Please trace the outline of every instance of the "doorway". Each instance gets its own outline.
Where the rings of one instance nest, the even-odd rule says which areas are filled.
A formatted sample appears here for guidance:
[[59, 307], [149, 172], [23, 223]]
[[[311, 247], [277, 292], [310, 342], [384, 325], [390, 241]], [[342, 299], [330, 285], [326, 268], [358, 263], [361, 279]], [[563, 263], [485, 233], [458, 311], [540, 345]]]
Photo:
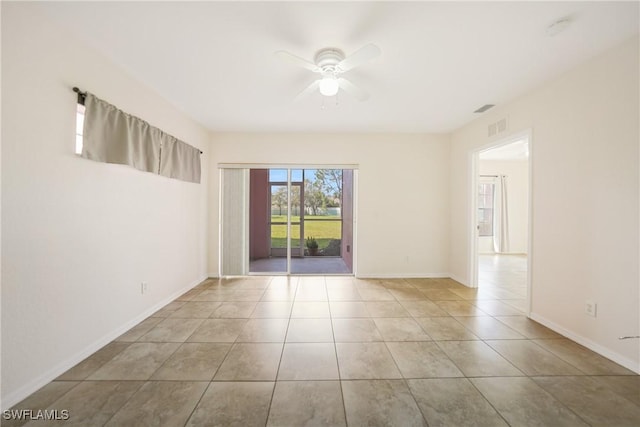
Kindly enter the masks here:
[[498, 300], [501, 305], [506, 305], [522, 313], [528, 315], [530, 311], [531, 228], [530, 223], [531, 201], [531, 162], [530, 158], [531, 144], [530, 132], [526, 132], [482, 148], [472, 153], [471, 196], [472, 213], [470, 262], [472, 285], [479, 288], [479, 292], [488, 298]]
[[249, 200], [249, 274], [353, 274], [353, 184], [354, 171], [350, 169], [302, 168], [281, 168], [259, 169], [249, 169], [250, 184]]

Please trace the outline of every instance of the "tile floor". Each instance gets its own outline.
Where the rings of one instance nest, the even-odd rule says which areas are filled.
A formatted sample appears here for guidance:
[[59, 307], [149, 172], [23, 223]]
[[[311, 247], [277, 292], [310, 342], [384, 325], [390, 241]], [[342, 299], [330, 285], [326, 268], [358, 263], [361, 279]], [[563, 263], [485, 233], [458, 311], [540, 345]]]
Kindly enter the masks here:
[[[640, 376], [527, 319], [520, 310], [522, 294], [493, 286], [472, 290], [449, 279], [363, 280], [350, 277], [283, 276], [206, 280], [17, 405], [15, 409], [67, 409], [71, 418], [60, 425], [97, 426], [403, 426], [640, 426]], [[56, 422], [32, 421], [26, 425], [45, 426]], [[21, 422], [4, 420], [3, 426], [17, 426]]]

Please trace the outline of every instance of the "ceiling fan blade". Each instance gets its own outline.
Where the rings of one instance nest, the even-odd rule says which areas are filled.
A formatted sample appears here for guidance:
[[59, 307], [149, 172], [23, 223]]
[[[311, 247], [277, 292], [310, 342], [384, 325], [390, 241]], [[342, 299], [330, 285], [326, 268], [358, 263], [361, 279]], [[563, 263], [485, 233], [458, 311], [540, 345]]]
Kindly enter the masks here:
[[376, 45], [372, 44], [367, 44], [340, 62], [337, 66], [342, 72], [345, 72], [365, 63], [380, 55], [382, 50]]
[[297, 102], [302, 100], [306, 98], [312, 94], [313, 93], [319, 90], [320, 79], [319, 79], [317, 80], [316, 80], [310, 84], [301, 92], [295, 97], [294, 102]]
[[290, 53], [286, 51], [278, 51], [274, 53], [276, 56], [286, 62], [296, 65], [314, 72], [319, 72], [322, 70], [318, 66], [300, 57]]
[[344, 78], [338, 78], [339, 87], [352, 96], [360, 101], [364, 101], [370, 97], [368, 93], [359, 87], [355, 85], [348, 80]]

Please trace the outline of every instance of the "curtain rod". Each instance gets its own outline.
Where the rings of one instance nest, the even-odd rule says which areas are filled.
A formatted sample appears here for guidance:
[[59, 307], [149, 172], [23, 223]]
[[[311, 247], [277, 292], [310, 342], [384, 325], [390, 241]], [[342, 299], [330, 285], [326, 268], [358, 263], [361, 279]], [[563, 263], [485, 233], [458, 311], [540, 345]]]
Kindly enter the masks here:
[[[85, 105], [85, 101], [87, 93], [86, 91], [84, 92], [83, 92], [77, 87], [73, 87], [72, 90], [77, 93], [77, 103], [83, 105]], [[199, 150], [200, 154], [203, 154], [203, 151]]]
[[78, 87], [73, 87], [73, 91], [77, 93], [78, 95], [77, 103], [83, 105], [85, 104], [86, 92], [82, 92]]

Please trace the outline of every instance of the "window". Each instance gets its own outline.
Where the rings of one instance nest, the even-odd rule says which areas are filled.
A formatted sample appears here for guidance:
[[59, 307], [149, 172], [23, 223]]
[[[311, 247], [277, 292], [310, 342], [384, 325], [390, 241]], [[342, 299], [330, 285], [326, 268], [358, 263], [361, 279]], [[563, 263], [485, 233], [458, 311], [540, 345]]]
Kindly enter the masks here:
[[478, 224], [479, 236], [493, 236], [494, 199], [495, 188], [495, 184], [491, 183], [480, 183], [478, 190]]
[[75, 153], [81, 156], [83, 147], [83, 132], [85, 112], [85, 106], [81, 104], [77, 104], [76, 121], [76, 136]]

